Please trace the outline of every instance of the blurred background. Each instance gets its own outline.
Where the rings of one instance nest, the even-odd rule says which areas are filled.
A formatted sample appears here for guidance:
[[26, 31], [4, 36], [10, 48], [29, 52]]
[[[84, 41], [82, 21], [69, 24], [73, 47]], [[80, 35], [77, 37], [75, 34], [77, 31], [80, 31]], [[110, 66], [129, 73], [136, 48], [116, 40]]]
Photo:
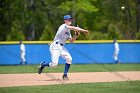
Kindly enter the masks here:
[[74, 25], [78, 25], [82, 28], [90, 30], [90, 34], [87, 38], [83, 35], [82, 34], [80, 38], [77, 39], [100, 40], [107, 40], [114, 39], [114, 38], [123, 40], [136, 39], [140, 39], [140, 0], [0, 0], [0, 41], [17, 41], [21, 39], [23, 40], [27, 40], [31, 41], [34, 40], [40, 41], [38, 40], [53, 40], [55, 34], [58, 28], [63, 22], [63, 16], [67, 14], [68, 14], [72, 15], [74, 19], [73, 24]]

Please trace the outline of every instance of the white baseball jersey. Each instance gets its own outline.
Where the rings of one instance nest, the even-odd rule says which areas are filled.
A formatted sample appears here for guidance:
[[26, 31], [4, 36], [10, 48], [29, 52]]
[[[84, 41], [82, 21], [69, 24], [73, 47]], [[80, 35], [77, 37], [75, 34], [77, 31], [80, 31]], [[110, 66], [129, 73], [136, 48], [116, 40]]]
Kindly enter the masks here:
[[62, 44], [65, 44], [66, 40], [69, 40], [67, 39], [71, 38], [70, 28], [69, 30], [66, 24], [62, 24], [59, 28], [55, 36], [54, 41], [58, 42]]

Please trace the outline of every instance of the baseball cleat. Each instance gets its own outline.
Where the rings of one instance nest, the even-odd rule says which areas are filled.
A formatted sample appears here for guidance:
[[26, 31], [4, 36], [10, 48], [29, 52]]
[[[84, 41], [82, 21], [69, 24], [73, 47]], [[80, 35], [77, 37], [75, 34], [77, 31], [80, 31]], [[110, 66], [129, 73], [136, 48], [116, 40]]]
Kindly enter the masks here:
[[38, 74], [41, 74], [43, 69], [44, 69], [43, 64], [43, 62], [41, 62], [38, 70]]
[[65, 75], [62, 76], [63, 80], [69, 80], [69, 78]]

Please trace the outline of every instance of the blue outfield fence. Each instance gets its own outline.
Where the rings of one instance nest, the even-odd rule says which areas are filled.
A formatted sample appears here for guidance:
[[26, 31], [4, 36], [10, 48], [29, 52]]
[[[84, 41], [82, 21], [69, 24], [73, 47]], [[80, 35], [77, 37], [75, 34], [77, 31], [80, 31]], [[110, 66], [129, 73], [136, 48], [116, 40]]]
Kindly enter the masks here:
[[[114, 63], [113, 55], [114, 53], [114, 43], [113, 45], [112, 41], [97, 41], [91, 42], [79, 41], [81, 42], [72, 43], [68, 43], [64, 46], [67, 48], [71, 55], [73, 59], [72, 63], [75, 64], [98, 64], [102, 63], [105, 64], [110, 63]], [[34, 41], [36, 42], [22, 42], [25, 43], [26, 51], [26, 59], [28, 64], [38, 64], [43, 61], [47, 61], [49, 62], [51, 61], [51, 57], [49, 49], [49, 45], [46, 43], [51, 43], [49, 42], [40, 42]], [[20, 64], [20, 47], [17, 41], [13, 43], [9, 42], [5, 43], [6, 42], [0, 42], [0, 65], [11, 65]], [[119, 44], [120, 48], [119, 59], [121, 63], [140, 63], [140, 42], [130, 42], [122, 41], [120, 40]], [[65, 62], [65, 60], [60, 57], [59, 62], [59, 64], [64, 64]]]

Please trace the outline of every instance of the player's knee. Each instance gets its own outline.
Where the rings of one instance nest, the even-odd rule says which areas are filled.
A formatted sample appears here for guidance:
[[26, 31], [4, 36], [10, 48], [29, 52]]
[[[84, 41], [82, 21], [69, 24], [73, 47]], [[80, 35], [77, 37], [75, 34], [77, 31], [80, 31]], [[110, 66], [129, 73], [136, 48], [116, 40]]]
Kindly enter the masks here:
[[66, 63], [71, 64], [72, 64], [72, 58], [70, 57], [66, 59]]
[[53, 67], [57, 67], [58, 64], [54, 62], [52, 62], [48, 64], [50, 65], [48, 66]]

